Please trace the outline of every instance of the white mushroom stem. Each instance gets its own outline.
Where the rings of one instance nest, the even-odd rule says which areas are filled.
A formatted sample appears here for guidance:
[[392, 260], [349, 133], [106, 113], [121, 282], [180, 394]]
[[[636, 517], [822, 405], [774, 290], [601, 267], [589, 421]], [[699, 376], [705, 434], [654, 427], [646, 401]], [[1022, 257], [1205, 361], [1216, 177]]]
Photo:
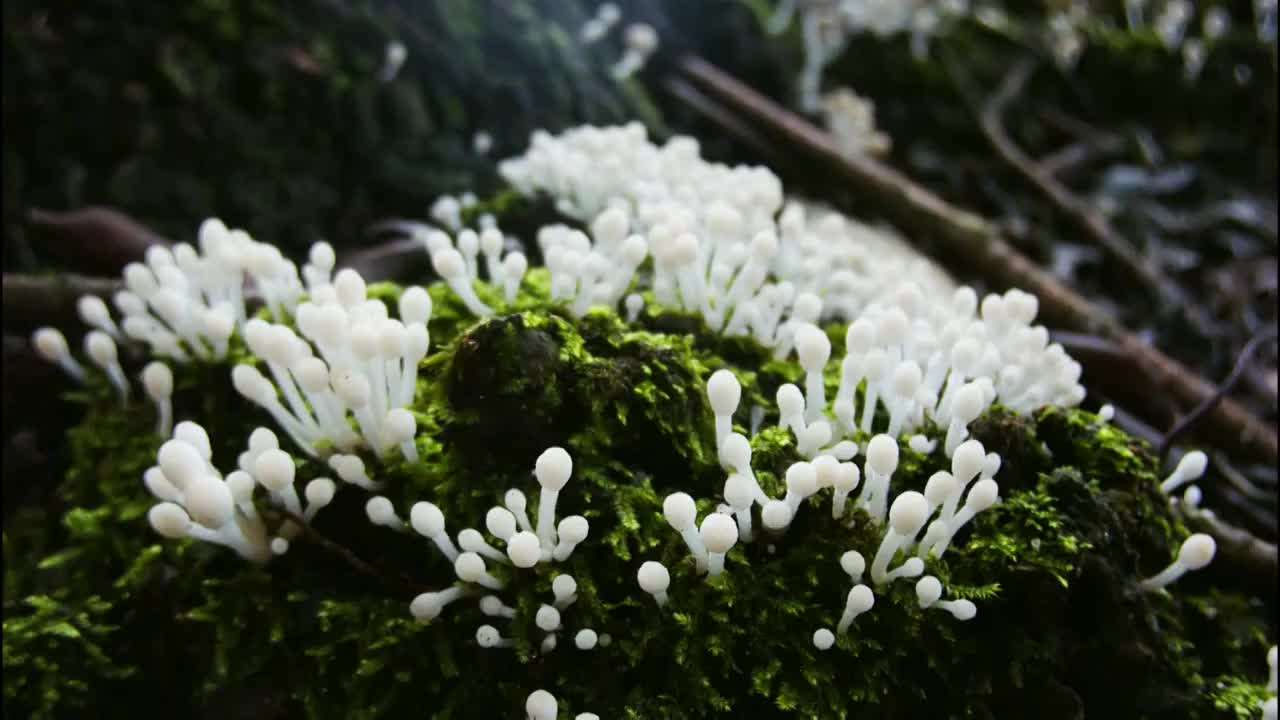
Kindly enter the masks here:
[[917, 557], [909, 557], [899, 567], [889, 571], [885, 577], [886, 584], [891, 583], [899, 579], [919, 577], [924, 572], [924, 561]]
[[504, 496], [504, 506], [514, 515], [521, 531], [533, 533], [534, 529], [527, 513], [527, 499], [523, 492], [517, 489], [509, 489]]
[[1204, 534], [1193, 534], [1185, 540], [1180, 549], [1178, 556], [1165, 570], [1153, 577], [1142, 581], [1139, 586], [1142, 590], [1149, 591], [1161, 589], [1181, 578], [1186, 572], [1203, 568], [1211, 562], [1216, 552], [1216, 543], [1211, 536]]
[[870, 610], [874, 605], [874, 595], [868, 586], [860, 584], [852, 588], [848, 594], [844, 610], [836, 630], [837, 634], [845, 634], [856, 617]]
[[577, 598], [576, 592], [577, 584], [572, 576], [566, 574], [562, 574], [555, 577], [552, 582], [552, 590], [555, 598], [554, 607], [559, 611], [563, 611], [575, 602]]
[[108, 378], [116, 390], [122, 402], [127, 402], [130, 392], [129, 384], [118, 361], [117, 348], [115, 343], [108, 334], [100, 330], [95, 330], [88, 333], [85, 337], [85, 350], [95, 364], [107, 374]]

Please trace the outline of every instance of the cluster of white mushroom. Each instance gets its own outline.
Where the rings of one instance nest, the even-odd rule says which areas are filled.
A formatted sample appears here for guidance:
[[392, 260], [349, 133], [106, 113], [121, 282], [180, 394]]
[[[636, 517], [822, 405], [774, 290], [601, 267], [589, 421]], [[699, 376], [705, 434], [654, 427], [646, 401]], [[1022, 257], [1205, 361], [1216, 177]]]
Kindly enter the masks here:
[[463, 301], [469, 312], [478, 317], [487, 317], [493, 314], [493, 309], [480, 300], [475, 290], [475, 283], [481, 279], [480, 266], [483, 261], [485, 275], [491, 284], [502, 289], [506, 303], [513, 303], [528, 266], [527, 257], [520, 251], [503, 252], [507, 241], [497, 225], [488, 223], [479, 233], [469, 228], [459, 229], [454, 237], [438, 230], [425, 231], [418, 235], [430, 256], [434, 270]]
[[[506, 492], [503, 503], [488, 510], [484, 524], [490, 535], [506, 548], [500, 551], [477, 530], [468, 527], [457, 534], [457, 546], [447, 532], [444, 514], [434, 503], [422, 501], [412, 506], [408, 525], [419, 534], [431, 540], [439, 552], [452, 563], [458, 580], [462, 583], [442, 591], [419, 594], [410, 605], [411, 614], [423, 623], [437, 618], [447, 605], [463, 597], [503, 590], [508, 584], [489, 572], [485, 560], [525, 571], [545, 562], [565, 562], [589, 534], [589, 523], [583, 516], [571, 515], [556, 522], [555, 509], [559, 494], [572, 475], [572, 460], [564, 448], [550, 447], [535, 462], [534, 474], [541, 487], [535, 526], [529, 519], [526, 496], [516, 488]], [[545, 653], [556, 649], [557, 634], [563, 630], [561, 614], [576, 601], [577, 582], [568, 574], [559, 574], [552, 582], [554, 602], [540, 606], [534, 622], [545, 634], [540, 649]], [[396, 516], [389, 499], [374, 497], [370, 502], [369, 516], [374, 523], [400, 529], [406, 524]], [[510, 648], [515, 643], [490, 624], [479, 626], [476, 636], [479, 646], [486, 648]], [[478, 605], [487, 617], [510, 620], [516, 613], [495, 594], [484, 594]], [[583, 651], [609, 644], [609, 637], [583, 627], [574, 636], [574, 645]]]
[[[212, 450], [207, 432], [195, 422], [181, 422], [174, 429], [173, 438], [162, 445], [157, 454], [157, 464], [144, 472], [144, 485], [159, 502], [149, 510], [148, 519], [153, 529], [162, 536], [173, 539], [191, 538], [231, 548], [244, 558], [256, 563], [266, 563], [272, 555], [287, 553], [290, 541], [301, 529], [295, 521], [310, 523], [318, 511], [332, 501], [337, 488], [331, 479], [319, 478], [310, 481], [304, 488], [305, 507], [295, 488], [296, 467], [293, 458], [279, 448], [277, 438], [267, 429], [259, 428], [250, 435], [248, 450], [240, 456], [238, 469], [224, 476], [212, 465]], [[254, 493], [260, 485], [264, 489], [271, 504], [283, 509], [293, 516], [271, 531], [255, 506]]]
[[[347, 453], [361, 446], [373, 449], [380, 457], [396, 446], [410, 462], [418, 459], [414, 441], [417, 420], [407, 408], [413, 401], [419, 364], [429, 349], [428, 323], [433, 309], [429, 294], [419, 286], [405, 289], [398, 300], [399, 319], [389, 318], [386, 303], [368, 297], [365, 282], [355, 270], [345, 269], [338, 273], [332, 285], [315, 286], [310, 299], [297, 305], [294, 316], [300, 336], [290, 326], [253, 319], [246, 324], [244, 334], [249, 349], [267, 366], [273, 380], [269, 380], [254, 365], [240, 364], [231, 370], [235, 390], [265, 409], [302, 450], [315, 458], [332, 449]], [[347, 414], [353, 414], [360, 432], [353, 430]]]
[[[760, 486], [751, 467], [750, 441], [732, 430], [732, 416], [740, 399], [741, 387], [728, 370], [714, 372], [708, 383], [708, 395], [716, 417], [717, 448], [722, 465], [729, 472], [724, 489], [725, 504], [698, 522], [695, 499], [683, 492], [672, 493], [664, 500], [663, 511], [668, 524], [681, 535], [694, 560], [696, 571], [714, 577], [723, 572], [725, 556], [737, 542], [753, 542], [753, 510], [759, 505], [760, 522], [769, 538], [780, 538], [809, 498], [829, 487], [832, 491], [832, 518], [856, 522], [847, 501], [865, 475], [862, 490], [854, 502], [874, 523], [885, 525], [885, 533], [870, 566], [870, 582], [879, 588], [897, 579], [922, 576], [927, 560], [943, 557], [959, 531], [983, 511], [999, 503], [999, 487], [994, 478], [1002, 463], [999, 454], [986, 452], [979, 440], [960, 442], [951, 455], [951, 471], [939, 471], [929, 478], [924, 492], [901, 491], [890, 502], [892, 477], [899, 464], [898, 440], [884, 433], [869, 439], [862, 468], [851, 462], [859, 448], [850, 440], [822, 450], [830, 435], [829, 429], [813, 440], [809, 429], [824, 420], [816, 419], [806, 427], [805, 400], [793, 385], [785, 395], [791, 399], [780, 403], [782, 423], [792, 426], [801, 444], [808, 443], [813, 459], [792, 464], [785, 473], [786, 493], [783, 498], [769, 498]], [[841, 566], [854, 583], [836, 633], [844, 634], [857, 616], [874, 606], [874, 592], [861, 581], [867, 566], [864, 556], [855, 549], [842, 555]], [[976, 615], [976, 607], [968, 600], [940, 601], [942, 589], [936, 578], [927, 577], [917, 589], [921, 606], [946, 609], [963, 621]], [[670, 573], [661, 563], [645, 561], [636, 575], [642, 589], [653, 596], [659, 606], [667, 605]], [[814, 635], [814, 645], [823, 651], [833, 646], [836, 636], [824, 628]], [[808, 383], [810, 394], [818, 397], [816, 418], [824, 417], [820, 372], [816, 382]], [[891, 562], [901, 554], [902, 563], [891, 570]]]

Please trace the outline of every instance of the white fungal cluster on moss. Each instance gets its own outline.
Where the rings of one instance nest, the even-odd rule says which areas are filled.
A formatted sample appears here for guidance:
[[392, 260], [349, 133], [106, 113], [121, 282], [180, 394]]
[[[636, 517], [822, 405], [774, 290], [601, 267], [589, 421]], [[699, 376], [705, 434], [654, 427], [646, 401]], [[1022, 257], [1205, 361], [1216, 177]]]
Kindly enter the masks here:
[[319, 510], [332, 502], [336, 485], [328, 478], [315, 478], [304, 487], [305, 505], [298, 495], [295, 485], [296, 469], [294, 459], [279, 448], [275, 435], [263, 427], [250, 435], [248, 450], [240, 456], [238, 469], [224, 476], [212, 463], [212, 448], [206, 431], [196, 423], [185, 421], [174, 427], [173, 438], [162, 445], [157, 454], [157, 464], [144, 473], [144, 485], [159, 502], [149, 510], [148, 519], [153, 529], [162, 536], [172, 539], [190, 538], [231, 548], [244, 558], [256, 563], [266, 563], [272, 555], [287, 552], [289, 542], [301, 529], [292, 518], [271, 529], [257, 510], [254, 497], [259, 486], [263, 489], [270, 503], [306, 523], [311, 522]]
[[[979, 440], [970, 439], [958, 444], [951, 456], [951, 472], [939, 471], [930, 478], [923, 493], [909, 490], [893, 494], [890, 483], [899, 463], [899, 442], [889, 434], [877, 434], [867, 441], [862, 469], [852, 461], [859, 449], [851, 439], [821, 450], [831, 440], [830, 423], [819, 418], [805, 426], [805, 400], [797, 387], [785, 385], [779, 393], [780, 422], [795, 430], [798, 447], [808, 443], [814, 459], [793, 463], [785, 473], [786, 495], [771, 499], [760, 486], [751, 467], [751, 447], [746, 437], [732, 430], [732, 420], [742, 389], [731, 372], [721, 369], [708, 378], [707, 391], [715, 417], [717, 445], [721, 462], [728, 474], [724, 489], [725, 505], [698, 521], [695, 498], [681, 491], [666, 496], [663, 506], [665, 521], [681, 536], [693, 559], [696, 572], [713, 577], [724, 571], [725, 555], [736, 544], [755, 540], [753, 513], [759, 505], [760, 523], [771, 540], [780, 538], [812, 497], [829, 488], [832, 492], [832, 517], [857, 523], [857, 515], [849, 506], [849, 495], [861, 484], [862, 489], [852, 505], [885, 530], [869, 569], [870, 583], [879, 589], [898, 579], [921, 577], [927, 562], [941, 558], [959, 533], [976, 515], [999, 503], [999, 487], [994, 478], [1000, 467], [1000, 455], [986, 452]], [[857, 616], [872, 609], [875, 592], [861, 580], [868, 569], [864, 555], [854, 548], [841, 557], [841, 566], [854, 583], [835, 633], [844, 635]], [[969, 600], [941, 601], [942, 585], [930, 575], [918, 589], [921, 608], [936, 607], [950, 611], [957, 619], [966, 620], [976, 615], [976, 608]], [[670, 574], [660, 562], [644, 561], [636, 577], [643, 591], [653, 596], [659, 607], [667, 605]], [[814, 646], [823, 651], [835, 642], [825, 627], [814, 634]], [[820, 418], [826, 418], [820, 383], [810, 383], [810, 394], [815, 396]], [[806, 441], [806, 435], [820, 422], [825, 429], [821, 438]], [[827, 353], [818, 352], [811, 366], [819, 372]], [[802, 366], [810, 352], [806, 347], [800, 354]], [[889, 567], [898, 556], [903, 559], [897, 567]]]
[[[299, 334], [288, 326], [254, 319], [247, 322], [244, 331], [247, 347], [269, 368], [270, 380], [251, 364], [235, 365], [231, 381], [238, 392], [267, 411], [301, 450], [316, 458], [331, 448], [343, 454], [365, 446], [382, 458], [397, 447], [407, 460], [417, 460], [415, 415], [407, 409], [413, 401], [419, 365], [430, 347], [427, 326], [433, 309], [430, 297], [422, 287], [405, 288], [398, 301], [399, 319], [389, 317], [385, 302], [368, 298], [365, 282], [355, 270], [345, 269], [338, 273], [332, 285], [314, 289], [310, 299], [297, 305], [294, 315]], [[357, 433], [347, 415], [355, 417]]]

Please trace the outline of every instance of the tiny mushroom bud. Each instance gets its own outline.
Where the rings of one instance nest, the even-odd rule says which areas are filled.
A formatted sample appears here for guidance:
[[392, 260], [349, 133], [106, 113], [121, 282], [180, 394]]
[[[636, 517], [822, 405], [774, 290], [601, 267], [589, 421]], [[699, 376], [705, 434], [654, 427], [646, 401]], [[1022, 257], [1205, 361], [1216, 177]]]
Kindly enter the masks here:
[[508, 619], [514, 618], [515, 614], [515, 609], [505, 605], [500, 598], [494, 595], [485, 595], [479, 602], [480, 609], [485, 615], [493, 617], [502, 617]]
[[868, 586], [860, 584], [852, 588], [848, 594], [844, 611], [837, 627], [837, 634], [845, 634], [852, 623], [857, 616], [870, 610], [874, 605], [874, 595]]
[[821, 651], [826, 651], [833, 647], [835, 642], [835, 637], [831, 630], [825, 628], [821, 628], [814, 632], [812, 640], [814, 647]]
[[668, 570], [663, 564], [653, 561], [647, 561], [641, 565], [637, 574], [637, 578], [642, 590], [652, 595], [659, 607], [665, 606], [668, 598], [667, 592], [670, 582], [670, 576]]
[[180, 506], [171, 502], [162, 502], [152, 507], [148, 513], [148, 520], [153, 529], [162, 536], [171, 539], [180, 539], [186, 537], [190, 531], [192, 523], [186, 511]]
[[554, 606], [558, 609], [562, 611], [570, 605], [576, 600], [576, 594], [577, 584], [572, 576], [566, 574], [556, 575], [552, 582], [552, 591], [555, 598]]
[[495, 506], [488, 511], [485, 519], [486, 527], [491, 534], [504, 542], [508, 542], [518, 532], [516, 519], [513, 513], [502, 507]]
[[763, 508], [761, 512], [761, 521], [766, 529], [777, 532], [784, 530], [789, 526], [793, 516], [790, 505], [784, 501], [776, 500], [770, 500]]
[[538, 610], [535, 617], [535, 623], [538, 628], [546, 632], [553, 632], [557, 630], [561, 627], [561, 616], [559, 611], [554, 607], [550, 605], [542, 604]]
[[575, 636], [574, 642], [577, 648], [581, 650], [588, 650], [592, 649], [597, 645], [598, 639], [597, 633], [593, 630], [588, 628], [579, 631]]
[[398, 517], [390, 500], [383, 496], [375, 496], [366, 502], [366, 512], [369, 519], [373, 524], [388, 527], [394, 529], [400, 529], [404, 522]]
[[507, 638], [503, 638], [498, 630], [490, 625], [483, 625], [477, 628], [476, 637], [477, 644], [482, 648], [490, 649], [493, 648], [508, 648], [514, 646], [514, 641]]
[[866, 566], [865, 560], [861, 553], [855, 550], [851, 550], [842, 554], [840, 561], [841, 567], [851, 578], [855, 584], [860, 582]]

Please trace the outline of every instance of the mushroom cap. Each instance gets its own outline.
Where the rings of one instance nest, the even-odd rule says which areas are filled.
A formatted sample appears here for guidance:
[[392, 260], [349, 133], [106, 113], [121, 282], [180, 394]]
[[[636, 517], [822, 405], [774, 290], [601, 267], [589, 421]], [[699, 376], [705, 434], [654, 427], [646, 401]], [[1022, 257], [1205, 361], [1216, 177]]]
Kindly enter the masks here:
[[582, 515], [573, 515], [567, 517], [560, 521], [557, 528], [558, 537], [561, 541], [576, 544], [581, 542], [586, 539], [589, 531], [589, 523]]
[[966, 425], [979, 416], [984, 408], [984, 396], [981, 385], [975, 382], [966, 382], [956, 394], [951, 408], [952, 418]]
[[918, 363], [912, 360], [904, 360], [894, 369], [891, 379], [891, 386], [898, 397], [905, 398], [913, 398], [922, 382], [922, 372]]
[[518, 568], [526, 569], [535, 566], [541, 558], [541, 547], [539, 537], [531, 532], [523, 531], [515, 534], [507, 541], [507, 554], [512, 563]]
[[466, 551], [479, 553], [481, 548], [485, 547], [487, 544], [482, 534], [477, 530], [473, 528], [466, 528], [458, 532], [458, 544], [461, 549]]
[[797, 439], [801, 443], [819, 448], [825, 445], [831, 440], [832, 434], [830, 424], [825, 420], [816, 420], [804, 428], [800, 433]]
[[839, 464], [840, 472], [835, 482], [834, 487], [836, 490], [847, 493], [855, 489], [859, 483], [861, 472], [857, 466], [851, 462], [843, 462]]
[[812, 639], [814, 647], [821, 651], [829, 650], [835, 644], [835, 636], [828, 628], [821, 628], [814, 632]]
[[935, 577], [927, 574], [916, 583], [916, 593], [919, 604], [921, 608], [928, 608], [938, 601], [941, 597], [943, 588], [940, 581]]
[[961, 599], [952, 601], [951, 612], [956, 619], [963, 621], [969, 620], [976, 616], [977, 610], [976, 606], [972, 601], [965, 599]]
[[893, 437], [886, 434], [880, 434], [871, 438], [868, 442], [865, 457], [865, 464], [881, 475], [891, 474], [897, 467], [899, 459], [899, 451], [897, 442]]
[[428, 621], [438, 617], [444, 607], [445, 603], [441, 602], [440, 593], [434, 592], [428, 592], [420, 594], [414, 598], [410, 605], [410, 612], [417, 619], [421, 621]]
[[806, 323], [799, 326], [795, 334], [795, 346], [800, 365], [807, 373], [821, 372], [830, 357], [831, 351], [831, 345], [827, 336], [820, 328], [810, 323]]
[[593, 629], [581, 629], [574, 637], [575, 646], [581, 650], [589, 650], [595, 647], [598, 641], [598, 635]]
[[719, 454], [719, 458], [723, 464], [740, 471], [749, 468], [752, 453], [750, 444], [746, 437], [736, 432], [725, 436], [722, 440]]
[[269, 449], [263, 451], [258, 457], [254, 465], [254, 476], [264, 487], [274, 492], [281, 491], [293, 483], [296, 472], [296, 468], [292, 458], [288, 453], [278, 449]]
[[153, 506], [148, 512], [148, 520], [153, 529], [162, 536], [171, 539], [180, 539], [186, 537], [191, 525], [191, 520], [188, 514], [181, 506], [171, 502], [163, 502]]
[[527, 697], [525, 708], [529, 720], [555, 720], [558, 713], [558, 704], [554, 696], [544, 690], [536, 690]]
[[455, 572], [458, 577], [465, 582], [476, 582], [486, 574], [486, 567], [482, 558], [476, 552], [462, 552], [458, 556], [454, 563]]
[[737, 524], [731, 516], [719, 513], [710, 513], [702, 522], [700, 530], [701, 537], [708, 551], [714, 553], [725, 553], [736, 543], [739, 534]]
[[561, 624], [561, 613], [554, 606], [543, 604], [538, 610], [535, 617], [535, 623], [538, 628], [546, 632], [552, 632], [558, 629]]
[[965, 485], [980, 473], [986, 462], [985, 450], [979, 441], [970, 439], [960, 444], [955, 450], [952, 456], [952, 467], [951, 472], [958, 484]]
[[192, 421], [181, 421], [173, 428], [173, 439], [185, 442], [196, 450], [207, 463], [212, 457], [212, 450], [209, 436], [202, 426]]
[[142, 378], [145, 391], [156, 402], [169, 398], [172, 394], [173, 388], [173, 374], [169, 367], [162, 362], [153, 361], [143, 369]]
[[494, 506], [486, 513], [485, 524], [487, 529], [493, 536], [506, 541], [518, 532], [517, 522], [513, 513], [504, 507]]
[[870, 610], [874, 605], [874, 594], [869, 587], [864, 584], [858, 584], [849, 591], [846, 602], [847, 606], [853, 613], [858, 614]]
[[172, 439], [164, 443], [160, 448], [157, 454], [157, 463], [168, 480], [179, 490], [186, 488], [188, 484], [207, 471], [207, 464], [200, 454], [198, 450], [185, 441], [178, 439]]
[[721, 369], [712, 374], [707, 383], [707, 394], [715, 414], [719, 416], [728, 416], [733, 414], [737, 408], [741, 395], [741, 385], [732, 372], [726, 369]]
[[513, 488], [507, 491], [504, 495], [504, 505], [514, 513], [519, 512], [523, 512], [527, 506], [527, 499], [524, 493], [518, 489]]
[[552, 590], [554, 595], [558, 598], [564, 597], [566, 598], [571, 596], [576, 592], [577, 586], [576, 580], [570, 575], [566, 574], [560, 574], [555, 577], [552, 582]]
[[761, 520], [765, 527], [772, 530], [778, 530], [788, 526], [792, 518], [792, 512], [790, 506], [785, 502], [778, 500], [771, 500], [765, 504], [761, 512]]
[[828, 455], [821, 455], [810, 462], [816, 474], [816, 487], [820, 489], [828, 487], [834, 487], [837, 483], [841, 474], [840, 462], [835, 457]]
[[668, 495], [664, 500], [663, 505], [664, 517], [671, 526], [679, 532], [695, 526], [696, 520], [696, 505], [692, 497], [682, 491]]
[[924, 495], [930, 505], [936, 506], [941, 504], [957, 490], [957, 484], [953, 475], [946, 471], [938, 471], [931, 476], [926, 484]]
[[848, 355], [864, 354], [873, 347], [875, 340], [875, 326], [869, 318], [860, 317], [848, 326], [846, 333], [846, 349]]
[[653, 561], [647, 561], [640, 566], [637, 575], [637, 579], [642, 589], [646, 592], [652, 594], [664, 592], [668, 589], [670, 582], [669, 572], [663, 564]]
[[410, 513], [410, 523], [414, 530], [425, 537], [432, 537], [444, 531], [445, 527], [445, 519], [441, 510], [434, 504], [423, 500], [412, 505]]
[[1207, 467], [1208, 456], [1202, 451], [1198, 450], [1192, 450], [1183, 456], [1176, 467], [1176, 471], [1183, 480], [1196, 480], [1203, 476]]
[[996, 481], [988, 477], [977, 482], [969, 491], [965, 502], [966, 506], [971, 506], [976, 513], [989, 508], [999, 500], [999, 487]]
[[85, 346], [86, 352], [97, 365], [104, 368], [117, 363], [117, 348], [113, 339], [105, 332], [98, 330], [92, 330], [85, 336]]
[[817, 470], [811, 462], [799, 461], [791, 465], [787, 470], [785, 476], [787, 490], [803, 498], [813, 495], [818, 490], [818, 477]]
[[899, 494], [894, 500], [889, 509], [889, 521], [894, 531], [900, 535], [914, 535], [925, 523], [929, 515], [929, 505], [924, 495], [915, 491], [906, 491]]
[[775, 397], [782, 419], [804, 414], [804, 397], [800, 389], [794, 384], [787, 383], [780, 386], [777, 391]]
[[501, 636], [499, 632], [495, 627], [486, 624], [477, 628], [476, 635], [477, 644], [483, 648], [491, 648], [496, 646], [501, 640]]
[[385, 427], [392, 441], [399, 443], [412, 441], [416, 433], [416, 420], [409, 410], [397, 407], [389, 410], [386, 417]]
[[1198, 570], [1208, 565], [1213, 559], [1216, 553], [1216, 543], [1210, 535], [1198, 533], [1190, 536], [1183, 542], [1178, 555], [1178, 561], [1191, 570]]
[[853, 577], [861, 576], [866, 567], [866, 561], [862, 554], [855, 550], [851, 550], [843, 553], [840, 559], [841, 568], [848, 574]]
[[[309, 505], [313, 506], [322, 507], [328, 505], [332, 500], [336, 492], [336, 485], [332, 479], [322, 477], [311, 480], [305, 487], [304, 491], [305, 497]], [[228, 476], [228, 484], [232, 476]]]
[[184, 494], [186, 508], [192, 520], [210, 529], [221, 528], [233, 519], [235, 503], [231, 491], [221, 479], [210, 475], [202, 475], [193, 480], [185, 489]]
[[536, 478], [543, 488], [557, 491], [564, 487], [572, 473], [572, 461], [568, 453], [562, 448], [553, 446], [543, 451], [536, 460], [534, 473]]
[[34, 332], [32, 338], [32, 344], [42, 357], [51, 362], [68, 355], [69, 351], [65, 337], [59, 330], [49, 327], [43, 327]]

